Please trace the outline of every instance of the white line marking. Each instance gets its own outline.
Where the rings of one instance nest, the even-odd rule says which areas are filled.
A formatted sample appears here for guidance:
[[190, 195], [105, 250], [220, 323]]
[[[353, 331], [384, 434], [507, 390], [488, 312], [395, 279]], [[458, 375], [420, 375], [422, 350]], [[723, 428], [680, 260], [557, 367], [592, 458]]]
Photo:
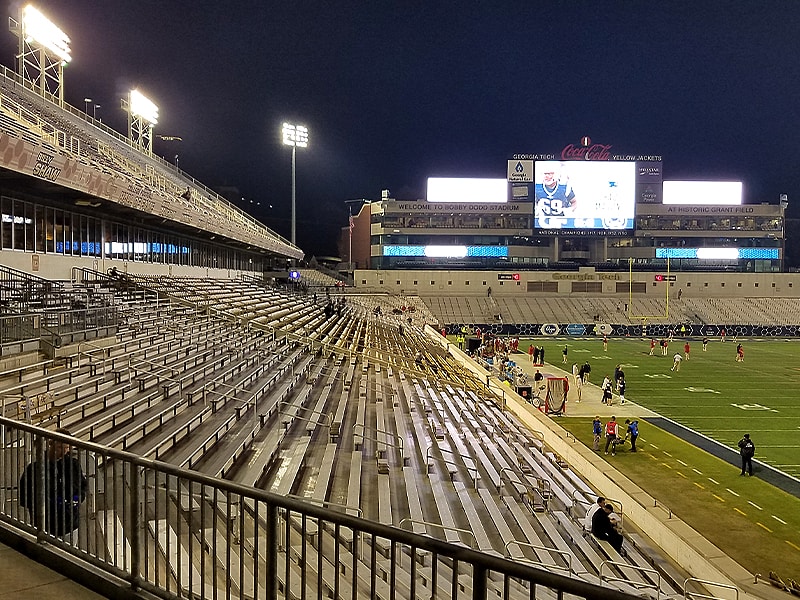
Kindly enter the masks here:
[[717, 485], [719, 485], [719, 482], [715, 480], [714, 479], [709, 477], [708, 480]]
[[688, 464], [683, 461], [679, 459], [676, 459], [678, 463], [682, 464], [684, 466], [688, 466]]
[[738, 497], [740, 495], [729, 488], [726, 488], [727, 491], [734, 495]]
[[759, 510], [763, 510], [762, 508], [751, 501], [747, 501], [748, 503], [754, 507]]
[[788, 524], [786, 522], [774, 515], [772, 515], [772, 518], [776, 520], [782, 524], [784, 525]]
[[699, 475], [702, 475], [702, 472], [695, 468], [692, 468], [693, 471]]

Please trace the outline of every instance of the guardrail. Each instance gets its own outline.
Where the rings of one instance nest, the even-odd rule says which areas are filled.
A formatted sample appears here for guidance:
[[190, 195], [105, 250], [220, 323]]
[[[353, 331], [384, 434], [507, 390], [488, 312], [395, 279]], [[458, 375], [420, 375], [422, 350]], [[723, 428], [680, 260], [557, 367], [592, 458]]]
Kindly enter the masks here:
[[[537, 586], [555, 590], [557, 595], [604, 600], [633, 600], [633, 596], [573, 578], [367, 520], [290, 497], [276, 495], [70, 437], [0, 417], [0, 438], [6, 460], [0, 461], [0, 478], [12, 484], [0, 488], [0, 524], [10, 536], [36, 535], [40, 552], [68, 553], [72, 571], [100, 569], [119, 590], [147, 592], [163, 599], [229, 597], [275, 599], [289, 596], [321, 599], [350, 588], [360, 597], [415, 597], [426, 589], [451, 590], [450, 598], [486, 599], [501, 589], [521, 586], [521, 597], [538, 597]], [[57, 494], [43, 469], [30, 466], [56, 457], [59, 447], [73, 470], [80, 464], [88, 482]]]

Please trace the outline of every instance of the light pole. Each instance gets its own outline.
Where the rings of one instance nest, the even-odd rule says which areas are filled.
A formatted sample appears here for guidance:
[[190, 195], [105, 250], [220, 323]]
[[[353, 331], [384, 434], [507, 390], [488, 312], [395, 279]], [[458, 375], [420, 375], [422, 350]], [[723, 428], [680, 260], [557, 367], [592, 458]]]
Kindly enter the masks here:
[[88, 116], [88, 111], [89, 105], [93, 100], [90, 98], [84, 98], [85, 108], [85, 112]]
[[306, 126], [295, 125], [284, 122], [282, 127], [283, 139], [283, 143], [292, 147], [292, 185], [291, 208], [291, 240], [292, 245], [296, 245], [296, 147], [307, 148], [309, 139], [308, 130]]
[[98, 108], [101, 108], [101, 105], [97, 104], [94, 104], [93, 107], [93, 119], [97, 120], [96, 119], [96, 112]]

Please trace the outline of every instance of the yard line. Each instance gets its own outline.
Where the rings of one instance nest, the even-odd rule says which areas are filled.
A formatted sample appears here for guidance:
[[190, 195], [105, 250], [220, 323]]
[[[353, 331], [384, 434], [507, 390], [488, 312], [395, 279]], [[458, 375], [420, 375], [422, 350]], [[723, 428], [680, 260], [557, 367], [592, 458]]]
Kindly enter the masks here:
[[701, 489], [705, 489], [705, 487], [701, 484], [697, 482], [693, 482], [694, 484], [695, 485]]
[[727, 491], [736, 496], [740, 496], [739, 494], [729, 488], [726, 488]]
[[788, 523], [784, 521], [778, 517], [774, 515], [772, 515], [772, 518], [776, 520], [782, 524], [785, 525]]
[[679, 459], [676, 459], [678, 463], [679, 463], [684, 466], [688, 467], [688, 464], [683, 461]]
[[702, 472], [695, 468], [692, 468], [693, 471], [699, 475], [702, 475]]
[[651, 447], [655, 449], [659, 449], [658, 446], [654, 445], [655, 444], [650, 444]]
[[672, 455], [668, 452], [664, 451], [664, 454], [670, 457], [672, 457]]
[[715, 484], [715, 485], [719, 485], [719, 482], [715, 480], [714, 479], [709, 477], [708, 480]]
[[773, 532], [772, 530], [761, 523], [759, 522], [755, 523], [767, 531], [771, 533]]
[[662, 462], [661, 464], [666, 467], [670, 469], [672, 469], [672, 465], [671, 467], [669, 464]]
[[747, 516], [747, 514], [739, 509], [735, 507], [734, 506], [734, 510], [744, 516]]
[[759, 510], [763, 510], [762, 508], [751, 501], [747, 501], [748, 503], [754, 507]]
[[727, 501], [723, 498], [715, 494], [713, 494], [714, 497], [722, 502], [726, 502]]
[[787, 544], [788, 544], [798, 551], [800, 551], [800, 546], [798, 546], [790, 541], [786, 540], [785, 540]]

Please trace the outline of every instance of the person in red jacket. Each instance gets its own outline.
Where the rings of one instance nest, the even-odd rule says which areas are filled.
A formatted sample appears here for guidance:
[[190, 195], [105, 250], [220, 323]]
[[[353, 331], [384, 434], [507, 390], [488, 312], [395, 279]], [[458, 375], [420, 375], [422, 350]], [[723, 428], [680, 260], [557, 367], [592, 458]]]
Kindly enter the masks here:
[[612, 456], [616, 455], [616, 448], [618, 436], [618, 424], [615, 416], [612, 416], [610, 421], [606, 423], [605, 430], [606, 435], [605, 454], [608, 455], [609, 451], [609, 445], [611, 445]]

